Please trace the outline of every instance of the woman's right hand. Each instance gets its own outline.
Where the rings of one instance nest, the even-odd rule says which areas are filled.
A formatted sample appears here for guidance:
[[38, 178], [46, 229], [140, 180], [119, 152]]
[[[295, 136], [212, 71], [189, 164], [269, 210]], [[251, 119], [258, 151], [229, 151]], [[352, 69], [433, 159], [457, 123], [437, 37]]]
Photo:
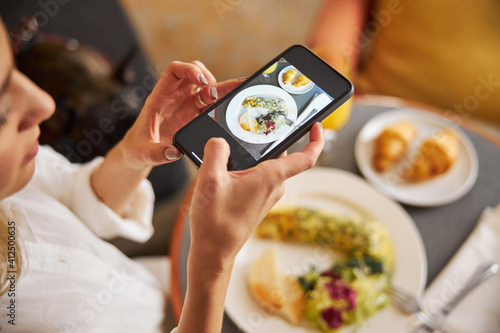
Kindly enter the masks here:
[[210, 263], [212, 269], [223, 269], [227, 263], [231, 264], [235, 256], [260, 222], [281, 197], [284, 192], [284, 181], [289, 178], [310, 168], [314, 165], [323, 147], [324, 141], [320, 124], [315, 124], [311, 130], [309, 143], [302, 151], [263, 162], [252, 168], [241, 171], [228, 171], [227, 166], [230, 150], [226, 141], [219, 138], [210, 140], [205, 147], [204, 161], [199, 171], [191, 205], [190, 219], [191, 223], [192, 250], [202, 256], [201, 260], [206, 263]]
[[191, 243], [187, 268], [188, 280], [187, 291], [179, 325], [179, 333], [197, 332], [204, 333], [221, 332], [225, 298], [234, 262], [236, 255], [260, 222], [281, 197], [284, 191], [284, 181], [289, 178], [312, 167], [315, 163], [324, 145], [321, 124], [316, 123], [311, 130], [309, 144], [300, 152], [263, 162], [252, 168], [242, 171], [227, 171], [227, 165], [230, 154], [229, 146], [225, 140], [218, 138], [209, 140], [205, 147], [204, 160], [199, 172], [192, 199], [190, 213]]

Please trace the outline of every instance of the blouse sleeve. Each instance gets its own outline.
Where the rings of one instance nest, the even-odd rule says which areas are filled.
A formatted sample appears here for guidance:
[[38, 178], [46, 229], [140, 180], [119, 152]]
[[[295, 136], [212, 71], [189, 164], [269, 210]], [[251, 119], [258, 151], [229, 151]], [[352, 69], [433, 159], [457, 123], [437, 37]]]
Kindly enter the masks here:
[[139, 242], [145, 242], [151, 237], [154, 231], [152, 224], [153, 207], [155, 196], [151, 185], [147, 179], [142, 181], [131, 199], [123, 217], [117, 214], [110, 208], [99, 200], [91, 187], [90, 178], [94, 170], [103, 162], [104, 158], [99, 157], [86, 164], [72, 164], [63, 156], [59, 154], [49, 147], [41, 147], [36, 160], [36, 168], [32, 183], [44, 191], [56, 198], [65, 205], [92, 231], [98, 236], [105, 239], [109, 239], [119, 236]]

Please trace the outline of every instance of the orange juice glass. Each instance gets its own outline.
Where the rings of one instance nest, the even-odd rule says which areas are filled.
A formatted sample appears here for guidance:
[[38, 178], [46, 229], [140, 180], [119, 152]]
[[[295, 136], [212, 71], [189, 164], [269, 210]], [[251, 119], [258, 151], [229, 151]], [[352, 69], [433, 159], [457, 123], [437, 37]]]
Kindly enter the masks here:
[[[332, 46], [321, 46], [312, 50], [315, 52], [315, 53], [329, 63], [338, 71], [347, 78], [350, 79], [350, 64], [346, 56], [339, 49]], [[352, 109], [352, 97], [326, 118], [322, 122], [323, 128], [327, 130], [337, 131], [344, 127], [350, 117]]]
[[261, 82], [262, 82], [266, 83], [270, 81], [270, 77], [271, 78], [269, 74], [273, 73], [276, 70], [277, 66], [277, 62], [275, 63], [267, 68], [268, 69], [264, 70], [261, 76]]
[[267, 75], [272, 73], [276, 70], [277, 66], [277, 62], [275, 62], [275, 63], [266, 69], [263, 73], [263, 74], [267, 74]]

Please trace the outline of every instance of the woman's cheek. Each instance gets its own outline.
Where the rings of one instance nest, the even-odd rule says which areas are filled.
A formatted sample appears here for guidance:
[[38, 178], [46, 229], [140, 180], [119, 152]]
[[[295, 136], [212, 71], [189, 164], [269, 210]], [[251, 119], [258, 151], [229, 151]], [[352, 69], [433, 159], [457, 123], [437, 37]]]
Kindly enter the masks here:
[[[23, 166], [21, 166], [20, 152], [14, 144], [9, 147], [5, 147], [5, 143], [0, 143], [0, 200], [8, 196], [13, 194], [23, 188], [28, 183], [32, 176], [34, 171], [34, 160]], [[1, 149], [3, 148], [7, 148], [9, 149]]]

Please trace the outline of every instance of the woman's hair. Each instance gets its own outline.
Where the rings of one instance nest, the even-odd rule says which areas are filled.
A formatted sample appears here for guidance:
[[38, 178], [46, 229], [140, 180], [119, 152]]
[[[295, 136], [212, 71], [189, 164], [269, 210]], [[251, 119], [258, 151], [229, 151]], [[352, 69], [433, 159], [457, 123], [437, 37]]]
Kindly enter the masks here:
[[9, 276], [15, 272], [16, 280], [21, 275], [22, 259], [20, 249], [20, 245], [16, 239], [17, 233], [17, 228], [14, 221], [8, 219], [0, 208], [0, 296], [4, 294], [9, 288]]

